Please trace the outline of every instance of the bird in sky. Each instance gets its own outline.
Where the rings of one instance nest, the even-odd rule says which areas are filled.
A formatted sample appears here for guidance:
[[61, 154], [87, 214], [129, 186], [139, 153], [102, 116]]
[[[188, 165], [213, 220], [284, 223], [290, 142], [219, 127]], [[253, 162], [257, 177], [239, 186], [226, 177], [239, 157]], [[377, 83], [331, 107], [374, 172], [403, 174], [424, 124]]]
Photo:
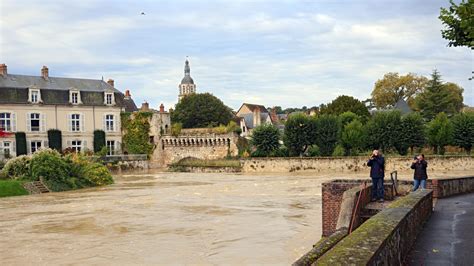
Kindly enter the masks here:
[[145, 12], [141, 12], [141, 15], [145, 15]]

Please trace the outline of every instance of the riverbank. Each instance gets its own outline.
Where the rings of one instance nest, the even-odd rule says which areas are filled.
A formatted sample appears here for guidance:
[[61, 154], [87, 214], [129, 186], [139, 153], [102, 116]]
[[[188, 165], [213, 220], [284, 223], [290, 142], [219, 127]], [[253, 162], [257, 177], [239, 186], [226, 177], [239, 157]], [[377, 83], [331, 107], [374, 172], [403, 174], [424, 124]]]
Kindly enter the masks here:
[[22, 186], [24, 182], [15, 180], [0, 180], [0, 197], [5, 197], [16, 196], [27, 195], [29, 194], [27, 190]]

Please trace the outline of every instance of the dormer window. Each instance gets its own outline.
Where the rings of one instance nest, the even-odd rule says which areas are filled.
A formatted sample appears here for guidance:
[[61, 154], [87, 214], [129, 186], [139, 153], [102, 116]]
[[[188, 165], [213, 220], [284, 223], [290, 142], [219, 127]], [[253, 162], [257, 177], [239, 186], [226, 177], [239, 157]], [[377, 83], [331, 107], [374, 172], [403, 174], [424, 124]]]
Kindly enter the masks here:
[[81, 104], [82, 102], [81, 103], [80, 91], [76, 90], [70, 90], [69, 96], [70, 102], [70, 103], [75, 104]]
[[40, 90], [38, 89], [29, 89], [29, 102], [32, 103], [36, 104], [41, 102], [41, 97]]
[[104, 98], [104, 103], [107, 105], [113, 105], [115, 104], [114, 93], [112, 92], [105, 92]]

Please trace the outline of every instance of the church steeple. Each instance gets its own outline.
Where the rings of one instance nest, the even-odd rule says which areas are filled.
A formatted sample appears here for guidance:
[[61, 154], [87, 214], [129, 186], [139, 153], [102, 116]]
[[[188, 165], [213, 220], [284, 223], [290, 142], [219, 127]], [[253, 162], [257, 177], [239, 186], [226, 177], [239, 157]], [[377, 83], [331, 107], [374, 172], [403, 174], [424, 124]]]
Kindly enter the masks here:
[[179, 100], [180, 100], [185, 96], [196, 92], [196, 85], [195, 85], [193, 80], [190, 75], [190, 67], [188, 59], [186, 57], [184, 71], [184, 76], [179, 86]]

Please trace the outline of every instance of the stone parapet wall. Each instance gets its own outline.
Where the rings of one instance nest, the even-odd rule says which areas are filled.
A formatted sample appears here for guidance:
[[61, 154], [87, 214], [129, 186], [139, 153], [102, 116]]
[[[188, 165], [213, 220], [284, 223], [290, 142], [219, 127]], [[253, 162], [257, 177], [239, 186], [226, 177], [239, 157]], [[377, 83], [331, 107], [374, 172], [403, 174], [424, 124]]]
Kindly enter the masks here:
[[432, 189], [434, 198], [440, 198], [466, 193], [470, 193], [474, 192], [474, 176], [467, 177], [438, 179], [428, 180], [427, 184], [427, 188]]
[[[363, 171], [367, 171], [366, 163], [369, 158], [366, 156], [359, 156], [355, 157], [293, 157], [287, 158], [283, 157], [271, 158], [252, 158], [242, 160], [242, 171], [247, 173], [262, 172], [277, 172], [281, 173], [294, 172], [332, 172], [351, 173]], [[470, 156], [427, 156], [430, 171], [448, 171], [454, 169], [458, 171], [474, 171], [474, 157]], [[413, 159], [410, 155], [406, 157], [386, 157], [386, 174], [395, 171], [411, 171], [410, 167]]]
[[422, 229], [424, 224], [429, 218], [432, 212], [432, 190], [419, 190], [397, 200], [391, 204], [385, 209], [360, 226], [357, 230], [343, 239], [316, 261], [313, 265], [402, 265], [404, 259], [415, 242], [417, 236]]

